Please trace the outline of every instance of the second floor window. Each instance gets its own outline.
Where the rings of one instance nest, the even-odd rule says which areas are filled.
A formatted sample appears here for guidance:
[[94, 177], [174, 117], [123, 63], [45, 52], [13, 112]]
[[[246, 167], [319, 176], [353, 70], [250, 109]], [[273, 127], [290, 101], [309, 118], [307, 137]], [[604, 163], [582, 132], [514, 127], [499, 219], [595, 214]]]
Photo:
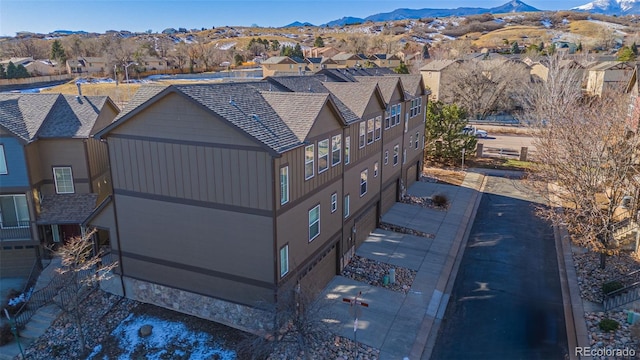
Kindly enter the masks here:
[[361, 197], [365, 195], [367, 191], [367, 183], [368, 173], [368, 169], [366, 169], [361, 172], [360, 192], [360, 195]]
[[318, 174], [327, 170], [329, 165], [329, 139], [324, 139], [326, 140], [319, 141], [318, 144]]
[[371, 144], [374, 140], [374, 119], [372, 118], [367, 121], [367, 144]]
[[73, 180], [72, 171], [71, 167], [54, 167], [53, 170], [54, 179], [56, 191], [59, 194], [63, 194], [74, 193], [74, 187]]
[[366, 125], [366, 124], [365, 120], [359, 123], [359, 147], [361, 148], [365, 146]]
[[419, 132], [416, 132], [415, 139], [416, 139], [415, 142], [415, 149], [417, 150], [419, 147]]
[[317, 237], [320, 233], [320, 205], [318, 205], [309, 211], [309, 242], [310, 242]]
[[382, 134], [381, 123], [382, 119], [381, 116], [379, 116], [375, 118], [375, 139], [376, 141], [381, 139], [381, 132]]
[[385, 151], [384, 156], [384, 165], [387, 165], [388, 163], [389, 155], [389, 151]]
[[314, 175], [314, 145], [310, 145], [306, 147], [305, 148], [305, 180], [312, 178]]
[[399, 145], [395, 145], [394, 147], [393, 156], [393, 164], [394, 166], [398, 164], [399, 149]]
[[337, 209], [337, 193], [333, 193], [331, 196], [331, 213], [335, 212]]
[[337, 135], [332, 137], [332, 166], [334, 166], [340, 163], [341, 159], [341, 135]]
[[377, 161], [374, 163], [374, 167], [373, 169], [374, 173], [374, 177], [377, 177], [378, 175], [378, 171], [379, 165]]
[[289, 200], [289, 168], [290, 167], [286, 166], [280, 169], [280, 178], [281, 204], [286, 204]]
[[350, 136], [346, 136], [345, 139], [345, 153], [344, 157], [345, 161], [345, 164], [349, 164], [350, 162]]
[[4, 147], [1, 143], [0, 145], [0, 175], [8, 174], [8, 170], [6, 160], [4, 149]]
[[350, 196], [348, 193], [344, 198], [344, 209], [343, 214], [344, 212], [344, 218], [348, 218], [350, 214]]
[[0, 198], [0, 228], [29, 227], [29, 213], [27, 205], [26, 196], [24, 195], [2, 195]]

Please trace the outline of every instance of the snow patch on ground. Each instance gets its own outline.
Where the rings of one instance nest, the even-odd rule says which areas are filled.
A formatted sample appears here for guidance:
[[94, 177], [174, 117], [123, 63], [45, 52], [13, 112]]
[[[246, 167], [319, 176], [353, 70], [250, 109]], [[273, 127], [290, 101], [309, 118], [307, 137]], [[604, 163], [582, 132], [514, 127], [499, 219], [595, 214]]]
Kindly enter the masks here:
[[[189, 359], [208, 359], [215, 358], [223, 360], [234, 360], [238, 357], [235, 351], [224, 349], [210, 334], [192, 331], [182, 323], [159, 319], [155, 317], [146, 315], [135, 315], [131, 314], [110, 334], [115, 338], [120, 339], [119, 346], [124, 352], [119, 356], [120, 360], [133, 359], [135, 350], [144, 347], [145, 359], [150, 360], [156, 360], [167, 359], [173, 356], [183, 356], [189, 353]], [[86, 360], [107, 359], [106, 355], [101, 358], [97, 356], [103, 351], [102, 346], [98, 344]], [[149, 325], [153, 327], [150, 336], [142, 338], [139, 334], [139, 329], [144, 325]], [[171, 348], [172, 354], [165, 349]]]

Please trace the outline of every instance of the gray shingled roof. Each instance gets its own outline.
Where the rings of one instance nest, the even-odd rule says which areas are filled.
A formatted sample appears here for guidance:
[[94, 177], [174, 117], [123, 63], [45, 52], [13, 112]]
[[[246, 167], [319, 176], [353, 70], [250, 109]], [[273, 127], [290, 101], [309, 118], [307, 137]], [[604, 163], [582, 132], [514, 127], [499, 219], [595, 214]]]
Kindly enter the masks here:
[[[278, 92], [262, 92], [261, 95], [266, 100], [293, 132], [301, 143], [305, 140], [321, 110], [329, 98], [329, 94]], [[300, 111], [303, 107], [304, 111]]]
[[420, 68], [420, 71], [441, 71], [452, 64], [458, 62], [457, 60], [434, 60]]
[[424, 89], [421, 85], [421, 81], [422, 79], [421, 75], [413, 74], [397, 74], [401, 81], [403, 85], [404, 90], [412, 96], [419, 96], [423, 95]]
[[[377, 83], [379, 87], [384, 99], [386, 103], [390, 103], [394, 93], [398, 87], [400, 80], [398, 77], [386, 76], [359, 76], [355, 79], [360, 82], [370, 82]], [[402, 97], [404, 95], [404, 89], [401, 88]]]
[[62, 137], [81, 138], [88, 138], [108, 98], [105, 96], [85, 96], [79, 97], [68, 95], [61, 95], [38, 133], [38, 137], [47, 138], [58, 138]]
[[325, 76], [285, 76], [283, 77], [270, 77], [267, 79], [269, 82], [285, 88], [293, 92], [320, 93], [329, 93], [339, 111], [347, 123], [357, 122], [361, 120], [352, 110], [326, 88], [322, 80], [325, 79]]
[[[259, 90], [250, 84], [236, 83], [229, 84], [173, 85], [177, 90], [188, 96], [236, 126], [267, 146], [280, 153], [301, 144], [293, 132], [261, 95]], [[304, 105], [299, 107], [304, 108]]]
[[105, 96], [78, 97], [74, 96], [57, 94], [0, 94], [0, 125], [24, 141], [29, 142], [41, 137], [46, 138], [76, 137], [85, 138], [89, 137], [92, 129], [99, 115], [107, 100]]
[[355, 113], [359, 118], [363, 117], [370, 98], [376, 89], [378, 84], [374, 82], [366, 83], [353, 83], [325, 82], [324, 86]]
[[52, 195], [44, 195], [41, 202], [41, 211], [38, 217], [37, 223], [42, 225], [53, 224], [82, 224], [95, 208], [97, 199], [97, 194], [56, 194]]

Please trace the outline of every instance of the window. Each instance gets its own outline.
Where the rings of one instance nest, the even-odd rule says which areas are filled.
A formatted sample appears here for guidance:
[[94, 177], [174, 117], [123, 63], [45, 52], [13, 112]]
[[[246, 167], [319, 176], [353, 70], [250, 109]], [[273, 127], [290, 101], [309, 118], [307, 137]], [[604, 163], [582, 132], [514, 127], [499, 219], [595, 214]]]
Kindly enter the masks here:
[[2, 195], [0, 198], [0, 228], [29, 227], [29, 214], [27, 204], [26, 195]]
[[413, 146], [413, 137], [411, 134], [409, 144], [409, 148], [412, 148]]
[[288, 251], [288, 244], [283, 246], [280, 250], [280, 274], [281, 278], [283, 277], [287, 274], [289, 270]]
[[337, 193], [333, 193], [331, 196], [331, 213], [334, 213], [337, 209]]
[[329, 165], [328, 159], [329, 155], [329, 139], [324, 139], [326, 140], [319, 141], [318, 144], [318, 174], [327, 170]]
[[56, 192], [60, 194], [74, 193], [74, 189], [72, 173], [71, 167], [54, 167], [53, 170]]
[[403, 162], [401, 163], [405, 164], [406, 162], [407, 154], [407, 150], [405, 149], [403, 149]]
[[396, 125], [396, 105], [392, 105], [391, 108], [391, 125], [392, 127]]
[[375, 139], [376, 141], [381, 139], [381, 134], [382, 130], [381, 128], [382, 124], [381, 123], [382, 119], [381, 116], [379, 116], [375, 118]]
[[314, 175], [314, 145], [310, 145], [305, 147], [305, 180], [312, 178]]
[[374, 164], [374, 177], [377, 177], [378, 175], [379, 162], [378, 164], [377, 160]]
[[280, 189], [281, 201], [281, 205], [287, 203], [289, 200], [289, 171], [288, 165], [284, 167], [280, 168]]
[[368, 169], [366, 169], [361, 172], [360, 191], [360, 195], [361, 197], [365, 195], [367, 191], [367, 185]]
[[350, 196], [348, 193], [344, 198], [344, 218], [347, 218], [350, 214]]
[[350, 163], [350, 136], [346, 136], [345, 139], [345, 153], [344, 157], [345, 161], [345, 165]]
[[421, 112], [422, 104], [422, 99], [420, 96], [417, 100], [418, 104], [417, 109], [418, 114], [422, 113]]
[[415, 149], [417, 150], [419, 147], [419, 141], [420, 137], [419, 136], [419, 132], [416, 132], [415, 141]]
[[399, 149], [399, 145], [395, 145], [394, 147], [393, 158], [393, 164], [394, 166], [398, 164]]
[[374, 119], [372, 118], [367, 121], [367, 144], [371, 144], [374, 140]]
[[5, 154], [4, 150], [4, 146], [0, 144], [0, 175], [4, 175], [9, 173], [8, 172]]
[[385, 118], [384, 123], [385, 121], [385, 129], [389, 129], [390, 127], [390, 115], [389, 111], [385, 111]]
[[341, 139], [341, 135], [337, 135], [332, 137], [332, 166], [334, 166], [340, 163], [341, 159], [341, 146], [342, 148]]
[[402, 105], [400, 102], [398, 105], [397, 103], [396, 118], [396, 126], [398, 123], [399, 125], [401, 121], [402, 109]]
[[365, 146], [365, 139], [366, 127], [366, 123], [367, 122], [363, 121], [359, 124], [359, 148], [361, 148]]
[[384, 156], [384, 165], [387, 165], [388, 164], [389, 152], [390, 151], [385, 151]]
[[309, 242], [316, 238], [320, 233], [320, 205], [316, 205], [313, 209], [309, 210]]

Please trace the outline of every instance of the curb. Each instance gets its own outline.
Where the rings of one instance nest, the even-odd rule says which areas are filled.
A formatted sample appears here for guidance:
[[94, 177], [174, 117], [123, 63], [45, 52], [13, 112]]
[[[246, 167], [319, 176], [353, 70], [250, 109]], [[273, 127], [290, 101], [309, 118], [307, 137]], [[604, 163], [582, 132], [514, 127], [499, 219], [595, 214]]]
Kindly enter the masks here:
[[569, 359], [573, 360], [582, 359], [591, 359], [591, 357], [583, 356], [578, 356], [576, 349], [579, 347], [590, 347], [589, 334], [586, 325], [584, 314], [584, 308], [577, 281], [577, 276], [574, 265], [571, 246], [568, 233], [566, 228], [554, 226], [554, 234], [558, 263], [558, 268], [562, 292], [563, 304]]
[[469, 200], [469, 204], [463, 216], [466, 220], [466, 224], [458, 229], [455, 239], [440, 277], [434, 291], [434, 296], [439, 294], [440, 298], [435, 318], [433, 318], [425, 314], [423, 321], [411, 351], [409, 359], [429, 359], [436, 341], [442, 319], [446, 310], [450, 296], [464, 252], [473, 223], [482, 197], [482, 193], [486, 183], [487, 176], [480, 172], [476, 172], [481, 178], [480, 187], [471, 189], [475, 191]]

